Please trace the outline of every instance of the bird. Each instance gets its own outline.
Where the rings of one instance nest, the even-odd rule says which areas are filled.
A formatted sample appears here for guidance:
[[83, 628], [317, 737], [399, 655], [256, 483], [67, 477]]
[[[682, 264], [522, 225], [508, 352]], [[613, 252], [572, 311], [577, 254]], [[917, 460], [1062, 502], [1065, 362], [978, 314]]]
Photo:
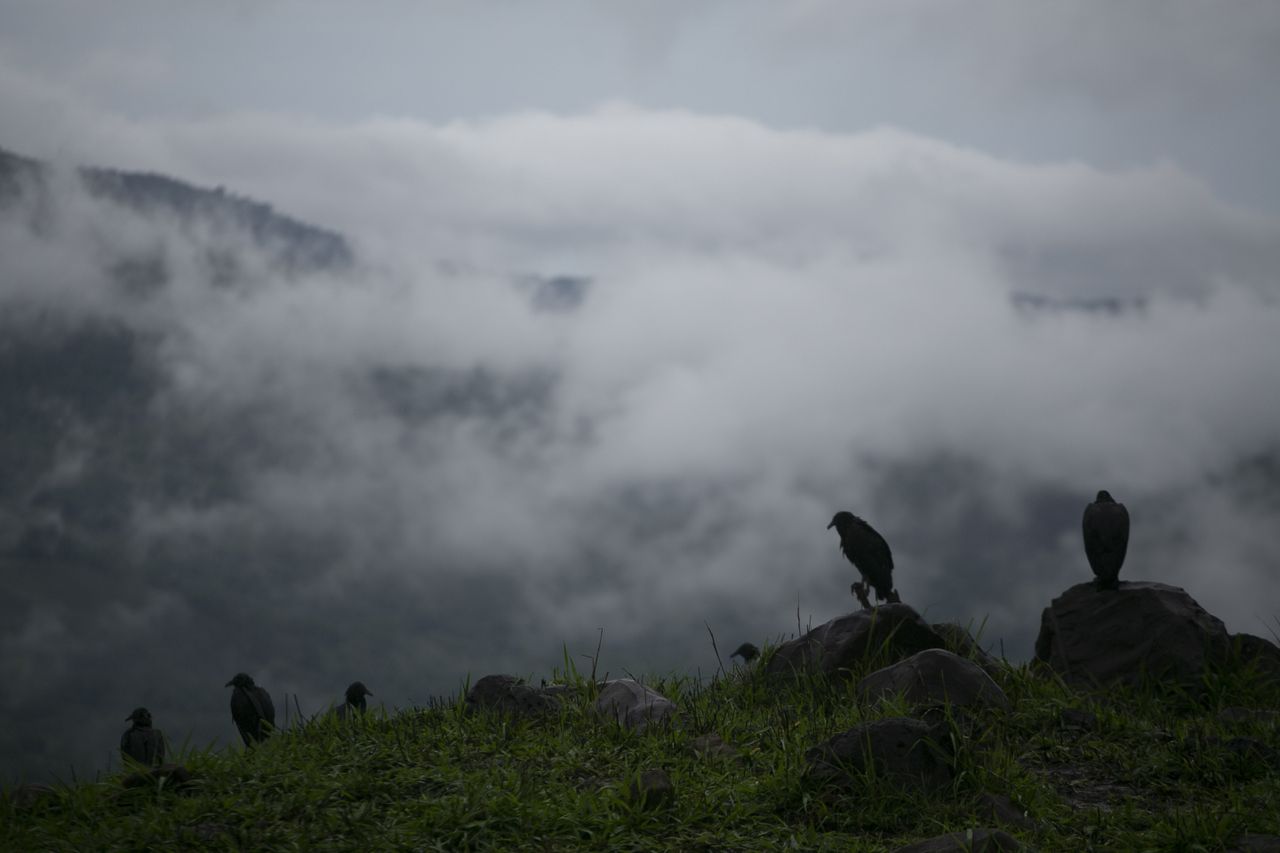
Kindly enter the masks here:
[[1095, 500], [1087, 505], [1083, 513], [1082, 526], [1086, 556], [1095, 576], [1097, 589], [1119, 589], [1118, 575], [1126, 555], [1130, 526], [1129, 515], [1125, 506], [1115, 501], [1107, 490], [1099, 490]]
[[274, 728], [275, 718], [275, 710], [268, 692], [263, 688], [255, 685], [254, 680], [247, 674], [242, 672], [237, 674], [225, 686], [234, 688], [230, 702], [232, 716], [246, 746], [264, 740]]
[[741, 657], [746, 664], [750, 664], [760, 653], [760, 649], [750, 642], [743, 642], [735, 651], [731, 653], [730, 657]]
[[827, 529], [835, 527], [840, 537], [840, 549], [858, 571], [863, 581], [851, 584], [851, 590], [865, 609], [872, 609], [867, 594], [868, 584], [874, 589], [877, 601], [886, 600], [891, 603], [900, 603], [897, 591], [892, 588], [893, 559], [889, 546], [882, 536], [864, 520], [844, 510], [835, 514]]
[[345, 703], [336, 710], [337, 716], [342, 719], [348, 718], [358, 712], [362, 713], [367, 709], [366, 696], [374, 695], [360, 680], [350, 684], [345, 691]]
[[151, 713], [144, 707], [138, 707], [125, 719], [132, 722], [132, 726], [122, 735], [120, 745], [122, 757], [126, 762], [133, 761], [148, 766], [155, 766], [163, 763], [165, 755], [165, 746], [162, 732], [153, 728]]

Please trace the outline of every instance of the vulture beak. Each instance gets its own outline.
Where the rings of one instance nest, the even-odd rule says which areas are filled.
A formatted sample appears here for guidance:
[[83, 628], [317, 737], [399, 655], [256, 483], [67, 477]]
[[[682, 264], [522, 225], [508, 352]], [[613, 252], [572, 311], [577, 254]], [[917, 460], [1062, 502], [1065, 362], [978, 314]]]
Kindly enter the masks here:
[[224, 686], [228, 687], [233, 686], [234, 682], [232, 681], [228, 681]]
[[830, 529], [834, 526], [835, 522], [833, 521], [827, 525], [826, 529]]

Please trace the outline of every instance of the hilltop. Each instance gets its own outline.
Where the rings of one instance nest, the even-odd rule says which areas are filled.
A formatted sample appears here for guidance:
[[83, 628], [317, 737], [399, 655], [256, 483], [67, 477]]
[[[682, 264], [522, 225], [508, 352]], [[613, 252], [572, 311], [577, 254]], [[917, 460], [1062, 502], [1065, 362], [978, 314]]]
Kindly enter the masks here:
[[[995, 662], [951, 630], [949, 646], [980, 663], [1007, 701], [914, 705], [901, 692], [869, 697], [863, 678], [901, 656], [892, 635], [864, 648], [854, 666], [829, 675], [815, 668], [780, 680], [775, 663], [786, 650], [770, 647], [755, 665], [722, 670], [706, 684], [683, 676], [646, 678], [647, 687], [673, 701], [676, 713], [638, 728], [600, 711], [601, 683], [566, 660], [553, 688], [516, 685], [514, 679], [490, 679], [524, 700], [484, 706], [477, 687], [448, 703], [343, 721], [329, 715], [280, 732], [261, 747], [245, 751], [187, 750], [180, 758], [193, 777], [186, 785], [165, 779], [126, 789], [120, 776], [54, 791], [13, 794], [0, 807], [0, 844], [6, 849], [133, 849], [198, 846], [209, 849], [845, 850], [890, 851], [946, 833], [988, 829], [1015, 850], [1274, 850], [1279, 835], [1280, 683], [1237, 653], [1208, 668], [1194, 686], [1154, 680], [1093, 690], [1070, 686], [1045, 665]], [[937, 777], [928, 785], [905, 784], [877, 765], [858, 769], [823, 763], [826, 749], [852, 727], [906, 719], [928, 728], [927, 747]], [[671, 781], [645, 793], [658, 769]]]

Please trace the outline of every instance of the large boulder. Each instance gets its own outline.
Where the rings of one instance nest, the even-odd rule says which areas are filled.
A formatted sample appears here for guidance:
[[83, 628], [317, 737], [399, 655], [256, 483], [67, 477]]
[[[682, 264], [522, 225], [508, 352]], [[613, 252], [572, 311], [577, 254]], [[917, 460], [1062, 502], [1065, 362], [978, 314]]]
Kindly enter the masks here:
[[951, 767], [939, 744], [935, 727], [916, 719], [899, 717], [883, 719], [855, 726], [806, 751], [807, 768], [805, 777], [808, 782], [824, 785], [848, 786], [871, 768], [875, 775], [901, 787], [934, 790], [949, 784], [953, 776]]
[[859, 694], [871, 699], [900, 694], [912, 705], [947, 703], [957, 706], [993, 707], [1008, 710], [1011, 704], [1004, 692], [978, 664], [941, 649], [930, 649], [916, 654], [907, 659], [873, 672], [859, 682], [857, 688]]
[[1044, 610], [1040, 632], [1036, 642], [1036, 656], [1069, 682], [1087, 684], [1138, 683], [1145, 679], [1177, 682], [1188, 686], [1198, 682], [1208, 666], [1223, 658], [1230, 647], [1230, 637], [1222, 621], [1208, 613], [1182, 589], [1157, 582], [1121, 582], [1116, 590], [1098, 590], [1091, 581], [1070, 587]]
[[520, 717], [531, 717], [557, 713], [561, 707], [558, 698], [540, 689], [524, 683], [523, 679], [510, 675], [496, 674], [482, 677], [471, 687], [466, 696], [466, 706], [469, 711], [485, 710]]
[[641, 732], [650, 725], [665, 722], [675, 717], [677, 709], [673, 702], [650, 688], [632, 679], [618, 679], [606, 682], [599, 692], [595, 705], [598, 713], [615, 719], [621, 726]]
[[836, 676], [844, 674], [869, 660], [884, 654], [889, 661], [901, 659], [927, 649], [944, 648], [944, 642], [920, 616], [916, 611], [906, 604], [894, 603], [841, 616], [811, 630], [802, 636], [779, 646], [768, 662], [765, 672], [770, 676], [792, 676], [809, 673]]

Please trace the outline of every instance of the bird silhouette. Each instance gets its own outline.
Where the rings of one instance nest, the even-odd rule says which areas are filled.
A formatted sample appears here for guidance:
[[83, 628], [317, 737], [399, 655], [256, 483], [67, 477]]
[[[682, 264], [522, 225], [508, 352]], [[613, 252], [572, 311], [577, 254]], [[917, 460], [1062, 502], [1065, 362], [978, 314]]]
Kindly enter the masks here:
[[275, 720], [275, 710], [268, 692], [263, 688], [255, 685], [254, 681], [247, 673], [238, 673], [225, 686], [234, 688], [230, 702], [232, 716], [246, 746], [264, 740], [274, 728]]
[[851, 584], [851, 590], [864, 609], [870, 609], [871, 605], [867, 593], [868, 585], [874, 589], [877, 601], [886, 600], [891, 603], [899, 603], [898, 593], [892, 587], [893, 560], [889, 546], [882, 536], [864, 520], [845, 510], [836, 513], [827, 529], [835, 527], [840, 537], [840, 547], [845, 556], [857, 569], [863, 581]]
[[730, 657], [741, 657], [746, 664], [750, 664], [760, 653], [759, 648], [750, 642], [743, 642], [736, 650], [731, 653]]
[[357, 713], [363, 713], [367, 708], [366, 697], [374, 694], [359, 680], [350, 684], [345, 691], [345, 703], [335, 711], [339, 718], [345, 719]]
[[153, 728], [151, 713], [144, 707], [138, 707], [125, 719], [132, 722], [132, 726], [122, 735], [120, 745], [122, 757], [128, 761], [134, 761], [147, 766], [154, 766], [163, 763], [165, 752], [165, 746], [162, 732]]
[[1126, 555], [1130, 526], [1130, 518], [1125, 506], [1115, 501], [1107, 490], [1100, 490], [1095, 501], [1088, 504], [1084, 511], [1082, 522], [1083, 537], [1087, 559], [1096, 578], [1097, 589], [1117, 589], [1119, 585], [1118, 575]]

